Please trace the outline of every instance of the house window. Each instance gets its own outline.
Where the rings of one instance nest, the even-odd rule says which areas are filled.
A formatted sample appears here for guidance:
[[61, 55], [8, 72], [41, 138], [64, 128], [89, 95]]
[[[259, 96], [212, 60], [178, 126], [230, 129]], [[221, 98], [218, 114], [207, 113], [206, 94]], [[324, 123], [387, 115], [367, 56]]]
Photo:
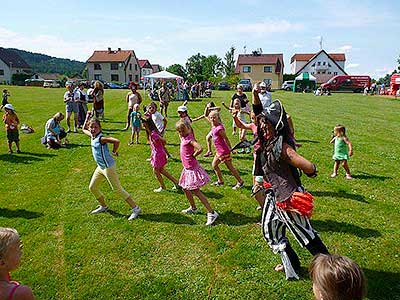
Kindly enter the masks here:
[[251, 66], [243, 66], [243, 73], [250, 73], [251, 71]]
[[268, 78], [264, 79], [263, 78], [263, 82], [264, 82], [268, 85], [266, 86], [271, 85], [272, 85], [272, 79]]
[[317, 74], [320, 74], [320, 71], [318, 71]]
[[317, 65], [320, 66], [321, 64], [321, 62], [317, 62]]
[[339, 73], [335, 72], [334, 71], [334, 75], [337, 75]]
[[315, 63], [314, 62], [311, 66], [311, 67], [315, 67]]
[[129, 74], [129, 81], [132, 81], [132, 76], [133, 75]]
[[330, 70], [329, 72], [328, 70], [328, 74], [331, 74]]
[[138, 82], [139, 82], [139, 76], [137, 75], [135, 75], [135, 81]]
[[132, 64], [130, 62], [129, 66], [129, 70], [132, 70]]
[[314, 73], [316, 72], [311, 72], [312, 75], [316, 74]]
[[272, 67], [270, 66], [264, 66], [264, 72], [267, 73], [272, 73]]
[[326, 62], [323, 62], [324, 67], [326, 64]]
[[118, 70], [118, 63], [111, 63], [111, 70]]
[[331, 67], [331, 65], [332, 64], [328, 63], [328, 67]]
[[135, 65], [135, 71], [139, 70], [138, 69], [138, 65], [136, 63]]
[[0, 69], [0, 75], [4, 75], [4, 70], [2, 69]]
[[101, 70], [101, 65], [99, 64], [94, 64], [94, 70]]
[[111, 81], [119, 81], [119, 75], [117, 74], [111, 74]]
[[97, 80], [102, 80], [102, 74], [94, 74], [94, 79]]

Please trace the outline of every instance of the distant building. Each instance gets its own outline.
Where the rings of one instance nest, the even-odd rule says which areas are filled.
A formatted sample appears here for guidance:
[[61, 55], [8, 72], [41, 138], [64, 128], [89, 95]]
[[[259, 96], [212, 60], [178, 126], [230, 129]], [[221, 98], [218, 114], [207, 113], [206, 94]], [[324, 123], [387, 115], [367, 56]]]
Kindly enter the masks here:
[[107, 82], [115, 81], [116, 82], [125, 82], [132, 81], [139, 82], [140, 72], [140, 68], [134, 50], [121, 50], [121, 48], [114, 50], [109, 48], [105, 51], [95, 51], [87, 61], [87, 74], [88, 80], [101, 80]]
[[31, 76], [31, 79], [40, 80], [59, 80], [61, 79], [61, 75], [57, 73], [36, 73]]
[[152, 64], [151, 67], [152, 65], [153, 73], [156, 73], [162, 71], [162, 69], [160, 65], [158, 64]]
[[147, 59], [139, 59], [138, 61], [139, 67], [140, 65], [141, 79], [145, 76], [149, 75], [153, 73], [153, 69], [151, 64], [150, 63]]
[[28, 74], [32, 73], [32, 68], [19, 54], [12, 50], [0, 47], [0, 83], [4, 83], [11, 84], [12, 75], [21, 73], [24, 74]]
[[239, 54], [235, 68], [235, 72], [240, 78], [245, 79], [250, 79], [253, 85], [258, 82], [262, 82], [263, 81], [270, 85], [272, 89], [278, 89], [281, 87], [283, 79], [283, 71], [284, 65], [283, 58], [283, 54], [262, 54], [254, 50], [253, 54]]
[[331, 78], [337, 75], [347, 75], [344, 69], [345, 65], [346, 58], [344, 53], [332, 53], [328, 54], [324, 49], [315, 54], [294, 54], [291, 59], [291, 73], [296, 75], [296, 76], [303, 72], [307, 72], [317, 78], [317, 83], [322, 83], [326, 82]]

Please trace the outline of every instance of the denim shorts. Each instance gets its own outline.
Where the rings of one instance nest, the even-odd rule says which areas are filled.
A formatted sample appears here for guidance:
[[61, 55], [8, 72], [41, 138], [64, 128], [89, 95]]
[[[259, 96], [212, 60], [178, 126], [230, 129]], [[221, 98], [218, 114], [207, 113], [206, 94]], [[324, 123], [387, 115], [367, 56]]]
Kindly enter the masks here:
[[71, 112], [78, 113], [78, 104], [75, 102], [70, 101], [66, 103], [66, 112]]

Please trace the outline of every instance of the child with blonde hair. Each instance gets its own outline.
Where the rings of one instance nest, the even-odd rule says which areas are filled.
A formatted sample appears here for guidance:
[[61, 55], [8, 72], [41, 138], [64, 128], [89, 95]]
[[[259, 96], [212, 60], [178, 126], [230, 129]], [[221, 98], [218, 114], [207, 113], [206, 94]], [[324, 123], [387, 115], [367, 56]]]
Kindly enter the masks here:
[[219, 186], [225, 185], [222, 177], [222, 173], [219, 167], [220, 163], [225, 163], [231, 173], [235, 178], [237, 180], [237, 184], [232, 188], [236, 190], [244, 186], [244, 182], [235, 168], [232, 163], [231, 153], [231, 146], [229, 140], [226, 135], [225, 129], [221, 121], [219, 112], [214, 110], [209, 115], [209, 120], [212, 126], [212, 131], [211, 129], [214, 145], [216, 150], [216, 154], [213, 159], [212, 166], [217, 176], [218, 180], [212, 185]]
[[135, 202], [130, 194], [122, 188], [116, 169], [116, 165], [114, 159], [109, 153], [108, 144], [113, 144], [112, 155], [114, 156], [118, 156], [118, 150], [120, 142], [118, 139], [111, 137], [107, 137], [102, 134], [100, 121], [97, 119], [89, 119], [92, 117], [92, 113], [88, 112], [82, 131], [91, 138], [91, 145], [93, 157], [97, 164], [97, 167], [94, 172], [88, 188], [94, 195], [100, 204], [96, 209], [90, 213], [95, 214], [107, 212], [108, 208], [105, 202], [105, 197], [101, 192], [99, 186], [106, 179], [113, 190], [114, 190], [128, 203], [132, 210], [131, 214], [128, 218], [129, 221], [137, 218], [141, 211], [141, 209]]
[[12, 228], [6, 228], [0, 227], [0, 299], [15, 300], [30, 300], [34, 298], [31, 288], [25, 285], [22, 285], [17, 282], [11, 280], [10, 276], [10, 272], [17, 269], [19, 267], [22, 253], [22, 244], [18, 232]]
[[341, 163], [346, 172], [346, 179], [352, 179], [352, 178], [348, 164], [348, 160], [353, 154], [353, 149], [352, 144], [346, 135], [346, 128], [342, 125], [339, 124], [334, 127], [333, 136], [330, 143], [334, 143], [334, 149], [333, 160], [335, 161], [334, 165], [334, 169], [331, 177], [333, 178], [338, 175], [338, 169]]
[[180, 155], [183, 167], [183, 169], [179, 180], [179, 184], [182, 188], [190, 204], [190, 207], [182, 211], [182, 213], [191, 214], [199, 212], [193, 198], [193, 194], [197, 196], [203, 204], [207, 210], [207, 221], [206, 225], [212, 225], [219, 216], [217, 212], [212, 209], [205, 195], [201, 192], [200, 188], [207, 184], [210, 180], [210, 179], [206, 171], [201, 167], [196, 158], [203, 150], [200, 144], [195, 140], [193, 130], [190, 123], [181, 120], [176, 123], [176, 129], [179, 133], [181, 142], [180, 145]]
[[133, 111], [132, 111], [130, 116], [131, 120], [130, 125], [132, 129], [131, 139], [129, 145], [135, 144], [134, 143], [135, 137], [136, 135], [136, 144], [139, 144], [139, 135], [141, 128], [141, 113], [139, 112], [139, 108], [140, 106], [137, 102], [133, 107]]
[[359, 265], [349, 258], [347, 257], [334, 254], [335, 255], [318, 254], [320, 255], [315, 256], [310, 267], [310, 276], [313, 283], [313, 290], [316, 300], [362, 300], [366, 294], [366, 287], [365, 278], [362, 270]]
[[8, 104], [4, 105], [5, 113], [2, 119], [5, 125], [7, 135], [9, 154], [13, 153], [12, 149], [12, 145], [13, 141], [16, 145], [17, 153], [20, 153], [19, 133], [18, 128], [19, 122], [20, 124], [19, 119], [12, 104]]

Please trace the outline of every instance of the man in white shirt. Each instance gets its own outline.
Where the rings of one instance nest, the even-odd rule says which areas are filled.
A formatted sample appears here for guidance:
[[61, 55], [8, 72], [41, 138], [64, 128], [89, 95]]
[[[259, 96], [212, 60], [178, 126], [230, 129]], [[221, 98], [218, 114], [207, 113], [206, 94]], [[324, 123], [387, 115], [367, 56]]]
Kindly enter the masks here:
[[260, 90], [259, 97], [264, 110], [265, 109], [272, 103], [272, 97], [271, 93], [267, 90], [267, 85], [265, 82], [261, 82], [260, 85]]

